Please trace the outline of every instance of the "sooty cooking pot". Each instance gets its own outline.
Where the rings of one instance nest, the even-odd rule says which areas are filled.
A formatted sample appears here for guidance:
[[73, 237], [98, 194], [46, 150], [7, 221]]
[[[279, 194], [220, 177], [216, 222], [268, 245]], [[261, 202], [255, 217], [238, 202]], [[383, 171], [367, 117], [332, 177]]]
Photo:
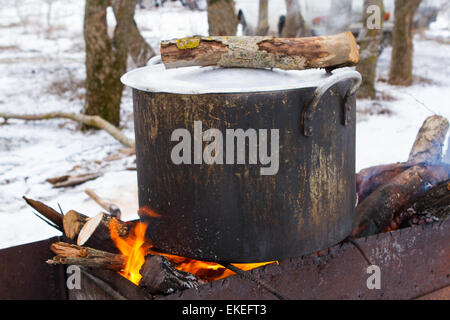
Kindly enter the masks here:
[[[354, 217], [355, 195], [355, 93], [361, 81], [361, 74], [349, 69], [338, 69], [329, 74], [322, 70], [297, 71], [205, 68], [193, 67], [167, 70], [154, 59], [152, 65], [131, 71], [122, 77], [123, 83], [133, 88], [140, 221], [148, 222], [147, 235], [158, 249], [169, 253], [208, 261], [245, 262], [271, 261], [298, 256], [326, 248], [342, 240], [350, 234]], [[245, 139], [245, 150], [239, 149], [239, 138], [228, 140], [227, 129], [250, 133]], [[214, 129], [215, 152], [211, 151], [205, 135], [208, 129]], [[272, 156], [271, 164], [260, 154], [261, 150]], [[246, 152], [238, 164], [239, 155], [232, 153]], [[276, 143], [278, 131], [278, 149]], [[222, 148], [219, 142], [223, 138]], [[268, 168], [264, 174], [262, 168]]]

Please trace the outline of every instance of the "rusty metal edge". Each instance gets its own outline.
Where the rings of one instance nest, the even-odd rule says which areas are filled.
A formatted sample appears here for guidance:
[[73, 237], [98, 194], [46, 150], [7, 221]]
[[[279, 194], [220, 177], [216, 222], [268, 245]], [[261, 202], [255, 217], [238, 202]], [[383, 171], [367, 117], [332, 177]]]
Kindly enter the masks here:
[[[320, 253], [284, 260], [277, 264], [268, 265], [249, 272], [267, 282], [282, 294], [292, 299], [400, 299], [404, 300], [427, 296], [450, 285], [450, 220], [376, 235], [355, 240], [374, 264], [380, 267], [381, 275], [381, 289], [368, 289], [367, 282], [370, 275], [367, 269], [367, 263], [355, 247], [348, 243], [339, 244]], [[230, 299], [235, 300], [269, 300], [275, 297], [250, 281], [233, 276], [207, 284], [196, 289], [190, 289], [167, 296], [156, 296], [155, 299], [166, 300]]]

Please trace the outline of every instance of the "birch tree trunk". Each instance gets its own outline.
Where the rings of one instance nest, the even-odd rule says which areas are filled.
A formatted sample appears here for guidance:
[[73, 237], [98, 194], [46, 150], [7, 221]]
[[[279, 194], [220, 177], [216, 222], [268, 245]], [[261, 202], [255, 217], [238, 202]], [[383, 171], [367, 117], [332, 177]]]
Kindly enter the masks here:
[[327, 34], [332, 34], [344, 32], [349, 30], [351, 22], [352, 0], [334, 0], [336, 1], [331, 1], [330, 12], [328, 16], [327, 25]]
[[236, 35], [238, 21], [235, 9], [233, 0], [207, 0], [207, 10], [209, 29], [209, 36], [232, 36]]
[[309, 35], [309, 31], [306, 27], [305, 21], [301, 13], [301, 10], [299, 5], [298, 0], [285, 0], [286, 4], [286, 20], [284, 28], [282, 32], [282, 37], [289, 38], [304, 37]]
[[422, 0], [396, 0], [395, 15], [395, 22], [393, 32], [393, 39], [391, 63], [389, 79], [390, 84], [407, 86], [412, 84], [413, 52], [413, 18]]
[[[365, 0], [363, 7], [363, 27], [360, 32], [359, 36], [360, 52], [360, 62], [357, 67], [357, 71], [361, 73], [363, 81], [358, 91], [357, 96], [360, 98], [367, 98], [374, 99], [376, 95], [375, 87], [376, 75], [376, 70], [380, 49], [383, 39], [383, 24], [384, 8], [382, 0]], [[371, 6], [376, 6], [379, 8], [379, 12], [375, 12], [367, 9]]]
[[259, 0], [259, 12], [257, 29], [256, 34], [258, 36], [263, 36], [267, 35], [269, 30], [268, 15], [268, 0]]
[[111, 4], [110, 0], [86, 0], [84, 24], [84, 36], [86, 48], [86, 99], [83, 113], [86, 115], [98, 115], [109, 122], [116, 126], [120, 125], [120, 103], [122, 95], [123, 86], [119, 78], [126, 72], [128, 49], [135, 8], [137, 0], [120, 0], [118, 4], [116, 18], [117, 24], [112, 38], [108, 36], [106, 16], [107, 9]]

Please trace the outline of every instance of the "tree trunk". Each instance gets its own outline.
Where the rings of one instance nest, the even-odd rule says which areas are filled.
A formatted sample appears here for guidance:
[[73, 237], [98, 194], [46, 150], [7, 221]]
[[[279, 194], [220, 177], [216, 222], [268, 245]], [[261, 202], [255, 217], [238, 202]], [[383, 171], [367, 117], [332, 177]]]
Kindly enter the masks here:
[[98, 115], [116, 126], [120, 125], [120, 103], [122, 95], [123, 86], [119, 78], [126, 72], [126, 68], [130, 35], [133, 23], [133, 18], [136, 4], [136, 0], [120, 0], [118, 4], [118, 10], [116, 16], [117, 24], [112, 38], [108, 37], [107, 28], [106, 13], [107, 7], [111, 5], [110, 0], [87, 0], [85, 8], [84, 30], [84, 34], [86, 49], [86, 99], [83, 113], [87, 115]]
[[[383, 23], [384, 9], [382, 0], [365, 0], [363, 8], [363, 26], [359, 34], [360, 52], [360, 57], [361, 61], [357, 67], [357, 71], [361, 73], [363, 81], [358, 91], [357, 96], [360, 98], [367, 98], [374, 99], [376, 94], [375, 87], [377, 61], [383, 39]], [[374, 28], [369, 26], [369, 20], [373, 13], [373, 12], [368, 13], [367, 8], [373, 5], [377, 6], [381, 9], [379, 18], [380, 25]]]
[[413, 20], [415, 13], [421, 2], [421, 0], [396, 0], [395, 15], [395, 22], [393, 32], [393, 39], [391, 63], [389, 79], [389, 83], [395, 85], [403, 85], [407, 86], [412, 84], [413, 50]]
[[[141, 67], [146, 65], [150, 58], [156, 55], [153, 49], [146, 41], [141, 34], [134, 19], [133, 19], [129, 36], [131, 40], [129, 44], [129, 55], [136, 67]], [[119, 10], [120, 0], [114, 0], [112, 1], [114, 13], [117, 19], [118, 14]]]
[[305, 22], [301, 13], [300, 7], [298, 1], [299, 0], [285, 0], [286, 4], [286, 20], [284, 28], [282, 32], [282, 37], [289, 38], [309, 36], [309, 30], [307, 30]]
[[268, 15], [268, 0], [259, 0], [259, 12], [257, 29], [256, 34], [258, 36], [263, 36], [267, 35], [269, 30]]
[[350, 28], [351, 20], [352, 0], [339, 0], [337, 1], [331, 1], [329, 17], [327, 21], [327, 34], [331, 34], [343, 32], [348, 31]]
[[235, 9], [233, 0], [207, 0], [207, 9], [209, 29], [209, 36], [232, 36], [236, 35], [238, 21]]

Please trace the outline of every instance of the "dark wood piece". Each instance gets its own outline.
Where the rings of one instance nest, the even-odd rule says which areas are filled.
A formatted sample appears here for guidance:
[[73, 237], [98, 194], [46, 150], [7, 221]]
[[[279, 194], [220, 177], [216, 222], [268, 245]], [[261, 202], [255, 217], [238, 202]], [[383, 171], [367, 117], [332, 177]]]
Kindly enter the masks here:
[[379, 187], [387, 183], [401, 173], [408, 169], [412, 167], [412, 165], [407, 163], [397, 163], [395, 164], [381, 165], [367, 168], [362, 170], [356, 174], [356, 189], [358, 197], [358, 203], [360, 203]]
[[394, 218], [407, 208], [419, 197], [424, 194], [429, 185], [434, 185], [449, 178], [450, 170], [450, 166], [426, 166], [418, 165], [410, 168], [397, 176], [386, 184], [378, 188], [359, 205], [356, 210], [356, 220], [352, 234], [353, 237], [367, 236], [381, 232], [390, 225]]
[[142, 278], [139, 285], [145, 288], [150, 294], [169, 294], [175, 291], [192, 288], [197, 288], [200, 283], [198, 279], [192, 274], [175, 269], [166, 257], [158, 255], [147, 256], [146, 261], [140, 271]]

